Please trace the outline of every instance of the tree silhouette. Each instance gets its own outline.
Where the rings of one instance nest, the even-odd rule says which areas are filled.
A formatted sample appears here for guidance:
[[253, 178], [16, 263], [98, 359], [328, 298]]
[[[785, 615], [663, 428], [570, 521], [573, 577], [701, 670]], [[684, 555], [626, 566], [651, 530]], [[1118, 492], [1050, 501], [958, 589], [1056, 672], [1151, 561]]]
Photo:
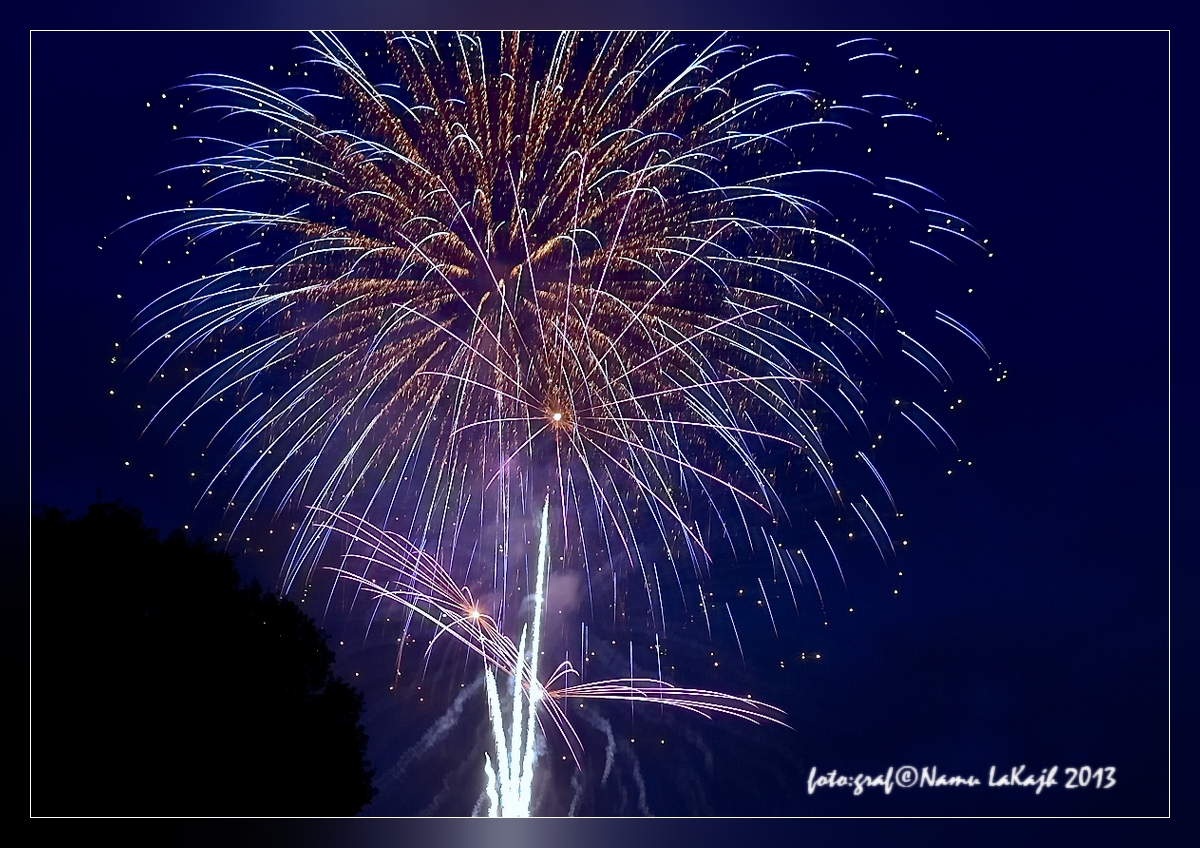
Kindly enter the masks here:
[[367, 738], [361, 723], [363, 695], [332, 674], [333, 655], [322, 632], [292, 603], [263, 592], [257, 583], [242, 588], [231, 558], [175, 533], [161, 543], [156, 531], [144, 527], [139, 511], [119, 504], [93, 504], [85, 516], [70, 521], [59, 509], [41, 508], [32, 518], [31, 810], [38, 815], [354, 815], [373, 797], [372, 770], [365, 759]]

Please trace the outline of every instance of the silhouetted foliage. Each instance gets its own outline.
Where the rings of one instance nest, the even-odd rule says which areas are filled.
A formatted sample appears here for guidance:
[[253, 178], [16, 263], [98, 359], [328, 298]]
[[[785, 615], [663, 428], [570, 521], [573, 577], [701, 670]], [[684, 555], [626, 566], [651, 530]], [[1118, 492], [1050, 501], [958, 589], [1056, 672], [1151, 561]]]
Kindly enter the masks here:
[[263, 592], [257, 583], [242, 588], [230, 557], [189, 541], [178, 530], [163, 542], [143, 525], [139, 511], [117, 504], [94, 504], [85, 516], [71, 521], [60, 511], [44, 507], [32, 518], [32, 811], [44, 815], [354, 815], [374, 796], [361, 717], [363, 696], [331, 673], [334, 656], [323, 633], [293, 603]]

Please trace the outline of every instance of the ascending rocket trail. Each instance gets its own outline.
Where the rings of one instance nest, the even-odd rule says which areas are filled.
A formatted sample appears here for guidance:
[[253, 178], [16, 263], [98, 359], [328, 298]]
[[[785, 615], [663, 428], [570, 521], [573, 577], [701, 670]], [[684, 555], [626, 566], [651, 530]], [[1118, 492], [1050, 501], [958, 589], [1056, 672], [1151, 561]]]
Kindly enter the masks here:
[[[496, 744], [497, 768], [493, 767], [490, 757], [485, 754], [485, 771], [487, 778], [487, 793], [490, 803], [489, 816], [528, 817], [531, 813], [533, 771], [537, 756], [535, 740], [537, 707], [541, 697], [541, 688], [537, 680], [537, 668], [542, 630], [548, 543], [549, 500], [547, 496], [541, 518], [532, 627], [532, 648], [527, 660], [524, 652], [528, 627], [522, 628], [518, 651], [518, 667], [513, 675], [510, 737], [506, 745], [503, 720], [495, 676], [490, 666], [485, 672], [489, 708]], [[522, 700], [527, 697], [529, 702], [527, 725], [522, 738]], [[526, 672], [528, 683], [527, 691], [521, 684]]]

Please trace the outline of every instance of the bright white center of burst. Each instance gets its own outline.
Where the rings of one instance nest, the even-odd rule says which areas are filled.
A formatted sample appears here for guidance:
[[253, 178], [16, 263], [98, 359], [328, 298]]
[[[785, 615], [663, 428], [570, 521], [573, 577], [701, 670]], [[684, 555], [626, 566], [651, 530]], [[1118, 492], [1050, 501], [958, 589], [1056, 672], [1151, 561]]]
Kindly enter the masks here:
[[555, 412], [552, 417], [554, 421], [559, 422], [562, 418], [562, 412]]

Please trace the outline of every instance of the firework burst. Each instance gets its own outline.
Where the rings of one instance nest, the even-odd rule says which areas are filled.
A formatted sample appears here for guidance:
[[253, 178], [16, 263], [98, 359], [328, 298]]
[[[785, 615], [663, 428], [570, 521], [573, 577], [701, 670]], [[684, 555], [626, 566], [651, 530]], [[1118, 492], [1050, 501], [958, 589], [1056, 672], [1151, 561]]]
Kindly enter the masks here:
[[[491, 816], [529, 816], [532, 804], [532, 784], [537, 752], [535, 731], [541, 724], [540, 711], [546, 713], [577, 760], [582, 743], [560, 703], [568, 700], [614, 700], [649, 703], [681, 709], [709, 718], [720, 714], [759, 723], [771, 723], [786, 727], [781, 710], [760, 702], [715, 691], [681, 688], [658, 679], [628, 678], [583, 683], [568, 658], [544, 681], [539, 677], [548, 563], [549, 505], [548, 497], [541, 512], [532, 615], [515, 645], [482, 609], [466, 587], [461, 588], [442, 566], [402, 537], [369, 525], [360, 518], [340, 513], [324, 515], [320, 527], [349, 539], [355, 546], [345, 559], [361, 567], [335, 569], [339, 576], [359, 585], [378, 598], [399, 605], [430, 624], [436, 633], [425, 652], [428, 659], [438, 638], [448, 635], [483, 659], [488, 705], [495, 741], [496, 764], [485, 754], [486, 791]], [[511, 680], [511, 716], [506, 734], [495, 672], [505, 672]], [[363, 575], [381, 570], [392, 577], [381, 584]]]
[[[232, 395], [237, 409], [220, 427], [234, 441], [221, 473], [238, 469], [232, 500], [239, 523], [258, 508], [309, 508], [286, 558], [284, 588], [314, 566], [334, 539], [351, 539], [340, 573], [478, 652], [491, 664], [523, 679], [521, 652], [501, 631], [529, 587], [534, 512], [549, 496], [555, 568], [583, 573], [593, 615], [624, 616], [624, 574], [639, 576], [653, 631], [665, 628], [664, 586], [675, 585], [689, 610], [711, 569], [714, 544], [765, 546], [792, 599], [814, 572], [804, 554], [777, 549], [771, 531], [792, 521], [775, 469], [802, 468], [831, 501], [862, 522], [882, 557], [893, 548], [886, 527], [891, 493], [863, 451], [872, 494], [844, 490], [825, 437], [829, 424], [866, 434], [864, 368], [894, 348], [943, 384], [949, 375], [927, 347], [899, 331], [876, 287], [876, 227], [844, 219], [818, 198], [834, 184], [917, 221], [920, 232], [978, 243], [966, 221], [925, 206], [937, 196], [906, 179], [873, 182], [809, 156], [827, 134], [853, 133], [856, 121], [921, 117], [894, 97], [840, 105], [804, 88], [773, 83], [769, 69], [794, 57], [760, 54], [723, 36], [688, 46], [666, 34], [390, 34], [376, 50], [352, 51], [338, 37], [320, 33], [303, 51], [295, 88], [274, 89], [228, 75], [200, 75], [184, 85], [201, 109], [260, 133], [250, 142], [196, 135], [207, 157], [189, 166], [209, 189], [208, 204], [165, 213], [176, 218], [159, 240], [230, 244], [215, 271], [165, 295], [144, 313], [154, 340], [142, 354], [169, 360], [216, 352], [161, 409], [191, 404], [182, 421]], [[633, 679], [566, 686], [569, 697], [643, 699], [760, 718], [771, 712], [717, 695]], [[898, 412], [933, 443], [950, 437], [926, 409], [906, 401]], [[957, 320], [938, 312], [938, 321], [981, 344]], [[849, 43], [853, 59], [872, 55], [873, 45]], [[948, 247], [914, 238], [914, 244], [944, 257]]]

